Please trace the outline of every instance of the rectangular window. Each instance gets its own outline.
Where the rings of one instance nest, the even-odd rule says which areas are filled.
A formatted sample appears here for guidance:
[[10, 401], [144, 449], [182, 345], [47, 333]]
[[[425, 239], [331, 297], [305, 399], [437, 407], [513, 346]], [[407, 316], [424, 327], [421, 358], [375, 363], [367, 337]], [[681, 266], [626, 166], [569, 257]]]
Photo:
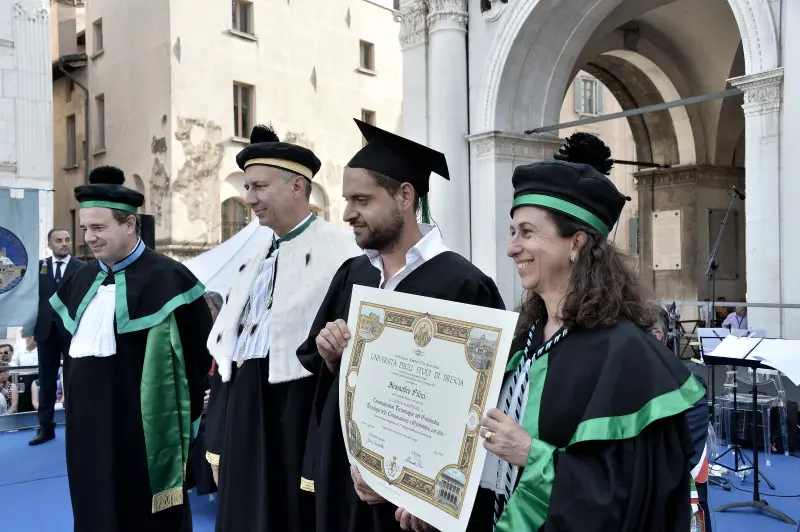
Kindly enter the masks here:
[[253, 4], [250, 2], [242, 0], [232, 0], [232, 29], [244, 33], [253, 34], [252, 19], [252, 10]]
[[[372, 125], [376, 125], [376, 113], [370, 110], [362, 109], [361, 112], [361, 120], [366, 123]], [[367, 143], [366, 138], [365, 139], [362, 134], [362, 146], [365, 146]]]
[[106, 148], [105, 127], [105, 104], [104, 95], [100, 95], [95, 98], [96, 105], [97, 127], [97, 141], [96, 150], [103, 150]]
[[103, 24], [102, 19], [97, 19], [93, 24], [93, 53], [96, 54], [104, 50], [103, 31]]
[[66, 140], [67, 148], [66, 167], [72, 167], [77, 166], [77, 156], [76, 133], [76, 118], [74, 114], [67, 116], [66, 127]]
[[366, 41], [361, 40], [359, 43], [360, 51], [359, 68], [370, 71], [374, 71], [375, 69], [374, 44]]
[[575, 101], [575, 112], [582, 115], [600, 115], [603, 111], [603, 85], [593, 78], [585, 77], [577, 77], [574, 85]]
[[242, 138], [249, 138], [252, 127], [254, 87], [247, 85], [238, 83], [234, 83], [233, 87], [234, 119], [234, 136]]
[[66, 102], [68, 103], [72, 101], [72, 95], [74, 91], [74, 83], [71, 79], [67, 79], [66, 84], [66, 95], [65, 93]]

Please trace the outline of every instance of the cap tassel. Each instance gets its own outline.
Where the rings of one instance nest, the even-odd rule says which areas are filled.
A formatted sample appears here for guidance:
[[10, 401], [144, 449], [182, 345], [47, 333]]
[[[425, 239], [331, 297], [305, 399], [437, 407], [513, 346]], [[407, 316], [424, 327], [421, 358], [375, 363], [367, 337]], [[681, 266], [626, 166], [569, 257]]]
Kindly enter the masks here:
[[431, 224], [430, 210], [427, 195], [420, 197], [420, 204], [421, 222], [424, 224]]

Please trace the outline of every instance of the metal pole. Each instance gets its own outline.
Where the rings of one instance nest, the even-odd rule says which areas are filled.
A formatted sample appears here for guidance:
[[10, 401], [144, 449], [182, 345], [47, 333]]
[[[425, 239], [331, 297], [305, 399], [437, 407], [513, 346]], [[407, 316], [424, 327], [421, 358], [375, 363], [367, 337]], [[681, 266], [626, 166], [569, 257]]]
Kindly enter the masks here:
[[[90, 94], [88, 88], [84, 85], [67, 71], [64, 66], [65, 62], [63, 57], [58, 60], [58, 67], [61, 72], [84, 91], [84, 104], [85, 126], [83, 151], [84, 161], [84, 183], [88, 184], [90, 171], [89, 156], [90, 122]], [[83, 56], [87, 59], [85, 54], [78, 54]]]
[[677, 107], [681, 107], [702, 102], [734, 96], [741, 95], [742, 91], [737, 88], [696, 96], [684, 99], [661, 103], [600, 116], [592, 117], [575, 121], [541, 127], [525, 131], [525, 134], [542, 133], [616, 119], [642, 115], [647, 113], [659, 111]]

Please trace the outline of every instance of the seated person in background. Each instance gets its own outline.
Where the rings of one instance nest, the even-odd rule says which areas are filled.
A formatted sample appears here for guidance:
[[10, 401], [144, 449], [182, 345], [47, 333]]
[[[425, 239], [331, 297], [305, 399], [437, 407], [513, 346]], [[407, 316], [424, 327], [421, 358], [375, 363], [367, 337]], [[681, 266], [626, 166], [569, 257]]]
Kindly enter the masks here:
[[748, 320], [745, 307], [737, 306], [734, 313], [728, 314], [722, 324], [722, 328], [743, 329], [748, 329]]
[[12, 357], [9, 365], [17, 367], [22, 366], [33, 366], [38, 368], [38, 351], [36, 342], [33, 337], [25, 337], [25, 342], [26, 350], [19, 349], [12, 352]]
[[[4, 413], [10, 414], [17, 413], [19, 399], [17, 386], [11, 382], [8, 369], [2, 369], [0, 372], [0, 394], [6, 407]], [[0, 366], [5, 365], [5, 361], [0, 362]]]
[[[63, 367], [59, 369], [57, 385], [57, 393], [55, 407], [56, 410], [64, 408], [63, 387]], [[34, 409], [38, 410], [39, 404], [39, 379], [37, 379], [32, 383], [31, 390], [31, 401]]]
[[[699, 512], [694, 512], [695, 516], [705, 523], [705, 532], [711, 532], [712, 528], [711, 515], [707, 500], [707, 493], [708, 461], [706, 449], [708, 433], [709, 414], [707, 394], [696, 402], [693, 408], [685, 413], [686, 418], [691, 434], [694, 451], [689, 461], [689, 466], [696, 489], [696, 495], [692, 495], [692, 505], [699, 505]], [[669, 313], [659, 305], [654, 305], [654, 322], [649, 329], [653, 336], [666, 346], [668, 334]], [[701, 376], [694, 375], [707, 390], [707, 384]]]

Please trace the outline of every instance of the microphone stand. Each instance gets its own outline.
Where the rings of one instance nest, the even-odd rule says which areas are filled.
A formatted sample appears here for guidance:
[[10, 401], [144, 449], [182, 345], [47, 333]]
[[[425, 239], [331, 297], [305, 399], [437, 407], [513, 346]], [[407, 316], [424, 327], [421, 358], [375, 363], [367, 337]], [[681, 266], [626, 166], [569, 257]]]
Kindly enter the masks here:
[[705, 275], [709, 280], [711, 291], [711, 311], [713, 312], [714, 306], [713, 306], [716, 299], [715, 291], [716, 279], [716, 272], [719, 265], [716, 260], [716, 256], [720, 242], [726, 227], [733, 204], [738, 196], [737, 192], [729, 189], [730, 197], [730, 202], [722, 222], [717, 236], [709, 256], [709, 258]]
[[[730, 201], [725, 215], [722, 221], [715, 241], [710, 252], [705, 275], [709, 281], [711, 294], [706, 326], [711, 327], [715, 326], [716, 318], [714, 303], [716, 299], [715, 289], [716, 285], [716, 272], [719, 265], [716, 259], [716, 255], [729, 218], [732, 207], [738, 195], [736, 191], [729, 188]], [[711, 389], [710, 393], [712, 397], [712, 404], [715, 405], [715, 375], [716, 367], [709, 364]], [[710, 483], [719, 485], [727, 490], [731, 490], [727, 480], [719, 479], [709, 476]], [[738, 460], [740, 449], [734, 448], [734, 455], [736, 459], [736, 467], [735, 471], [739, 472]], [[716, 464], [721, 455], [713, 462]], [[723, 436], [719, 433], [718, 438]], [[737, 443], [732, 439], [733, 444]], [[735, 402], [736, 396], [733, 397]], [[715, 406], [711, 407], [715, 410]], [[736, 408], [734, 405], [734, 412]]]

